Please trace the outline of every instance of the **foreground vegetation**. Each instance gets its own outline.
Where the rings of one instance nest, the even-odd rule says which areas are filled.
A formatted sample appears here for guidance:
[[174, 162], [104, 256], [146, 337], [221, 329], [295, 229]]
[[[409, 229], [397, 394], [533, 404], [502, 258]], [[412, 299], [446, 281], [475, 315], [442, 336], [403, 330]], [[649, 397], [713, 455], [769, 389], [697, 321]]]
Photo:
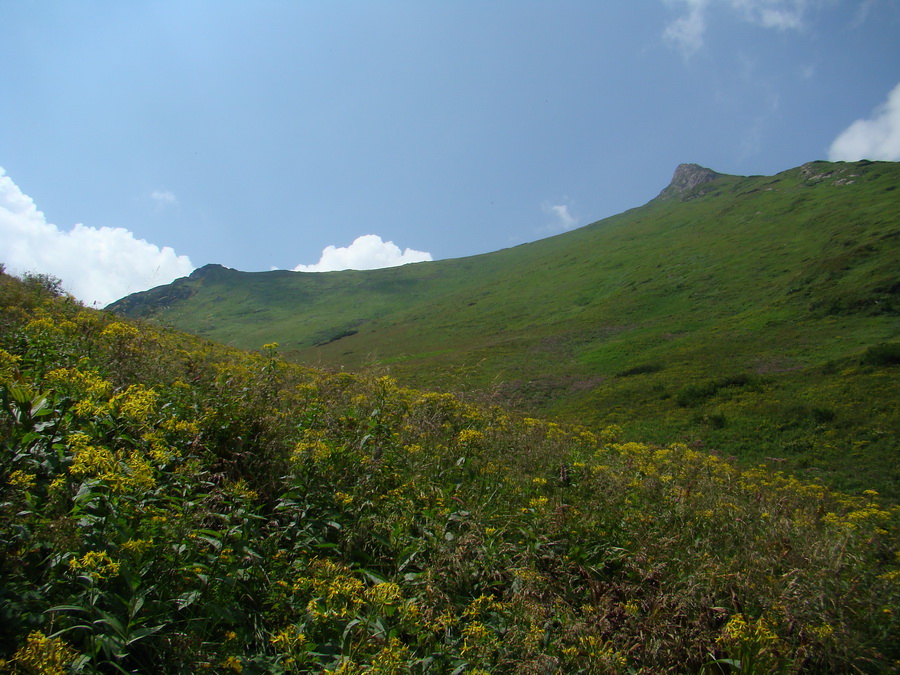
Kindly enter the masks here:
[[900, 662], [900, 510], [873, 491], [848, 496], [780, 472], [779, 465], [741, 469], [731, 460], [682, 443], [623, 443], [615, 426], [592, 431], [511, 415], [498, 407], [476, 407], [450, 395], [405, 390], [388, 377], [323, 372], [285, 363], [271, 344], [252, 354], [84, 309], [40, 276], [18, 281], [0, 273], [0, 656], [9, 672], [440, 673], [888, 672]]
[[168, 286], [124, 298], [112, 308], [130, 317], [144, 317], [225, 343], [250, 348], [277, 340], [286, 359], [310, 365], [363, 370], [375, 363], [407, 386], [443, 391], [485, 392], [526, 413], [595, 426], [619, 424], [626, 439], [699, 441], [750, 466], [769, 457], [783, 459], [786, 470], [821, 477], [829, 486], [856, 491], [871, 488], [900, 500], [900, 464], [897, 460], [896, 430], [900, 428], [900, 331], [900, 284], [897, 277], [900, 236], [900, 162], [827, 163], [815, 162], [771, 176], [722, 176], [687, 193], [659, 200], [565, 234], [490, 254], [381, 270], [304, 274], [283, 271], [248, 273], [210, 265]]

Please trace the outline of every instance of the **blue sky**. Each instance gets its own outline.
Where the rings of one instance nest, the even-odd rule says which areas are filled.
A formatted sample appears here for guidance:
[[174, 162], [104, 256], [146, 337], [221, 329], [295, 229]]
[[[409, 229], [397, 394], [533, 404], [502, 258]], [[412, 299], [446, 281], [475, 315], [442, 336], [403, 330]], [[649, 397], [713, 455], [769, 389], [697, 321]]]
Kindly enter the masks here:
[[771, 174], [816, 159], [900, 158], [900, 0], [546, 0], [445, 1], [189, 0], [147, 2], [2, 0], [0, 9], [0, 225], [0, 259], [9, 270], [54, 273], [82, 300], [103, 304], [127, 293], [158, 285], [210, 262], [245, 270], [365, 267], [479, 254], [550, 236], [645, 203], [666, 186], [677, 164], [692, 161], [728, 174]]

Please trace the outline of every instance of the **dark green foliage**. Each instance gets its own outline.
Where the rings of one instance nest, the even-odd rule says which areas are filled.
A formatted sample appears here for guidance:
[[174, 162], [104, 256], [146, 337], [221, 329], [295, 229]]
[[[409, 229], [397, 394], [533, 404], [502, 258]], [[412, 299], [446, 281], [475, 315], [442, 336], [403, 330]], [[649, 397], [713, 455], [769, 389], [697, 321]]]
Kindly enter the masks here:
[[688, 385], [676, 395], [676, 402], [683, 407], [695, 406], [713, 397], [722, 390], [748, 387], [754, 384], [758, 379], [748, 374], [738, 374], [699, 384]]
[[36, 273], [27, 273], [23, 275], [22, 280], [25, 287], [31, 289], [40, 293], [44, 293], [54, 297], [58, 297], [64, 294], [62, 280], [55, 276], [50, 274]]
[[643, 364], [632, 367], [617, 373], [616, 377], [629, 377], [637, 375], [649, 374], [658, 372], [664, 368], [659, 364]]
[[874, 366], [892, 366], [900, 364], [900, 342], [894, 342], [892, 343], [881, 343], [867, 348], [862, 357], [862, 363]]

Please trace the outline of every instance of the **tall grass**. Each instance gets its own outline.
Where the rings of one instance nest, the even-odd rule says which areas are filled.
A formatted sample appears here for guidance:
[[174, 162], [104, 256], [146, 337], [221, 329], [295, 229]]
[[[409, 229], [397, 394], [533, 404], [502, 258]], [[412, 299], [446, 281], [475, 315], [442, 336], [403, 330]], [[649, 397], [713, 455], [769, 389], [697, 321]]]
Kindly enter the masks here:
[[872, 492], [850, 496], [762, 465], [751, 469], [684, 443], [623, 443], [616, 427], [591, 430], [512, 415], [502, 408], [471, 405], [452, 395], [405, 389], [390, 378], [318, 371], [283, 362], [274, 343], [247, 353], [144, 324], [132, 324], [79, 306], [49, 289], [0, 275], [0, 622], [0, 655], [8, 672], [443, 673], [887, 672], [900, 660], [898, 509]]

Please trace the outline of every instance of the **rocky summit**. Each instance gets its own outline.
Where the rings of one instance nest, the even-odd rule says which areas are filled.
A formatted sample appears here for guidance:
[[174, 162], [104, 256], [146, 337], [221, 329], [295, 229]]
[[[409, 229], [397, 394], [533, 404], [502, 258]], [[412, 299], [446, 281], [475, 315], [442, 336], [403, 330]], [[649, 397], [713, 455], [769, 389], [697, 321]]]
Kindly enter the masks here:
[[713, 181], [724, 175], [694, 163], [682, 163], [676, 168], [671, 183], [657, 195], [657, 199], [667, 199], [678, 196], [686, 199], [690, 193], [690, 197], [702, 196], [699, 194], [693, 194], [694, 189], [699, 186]]

